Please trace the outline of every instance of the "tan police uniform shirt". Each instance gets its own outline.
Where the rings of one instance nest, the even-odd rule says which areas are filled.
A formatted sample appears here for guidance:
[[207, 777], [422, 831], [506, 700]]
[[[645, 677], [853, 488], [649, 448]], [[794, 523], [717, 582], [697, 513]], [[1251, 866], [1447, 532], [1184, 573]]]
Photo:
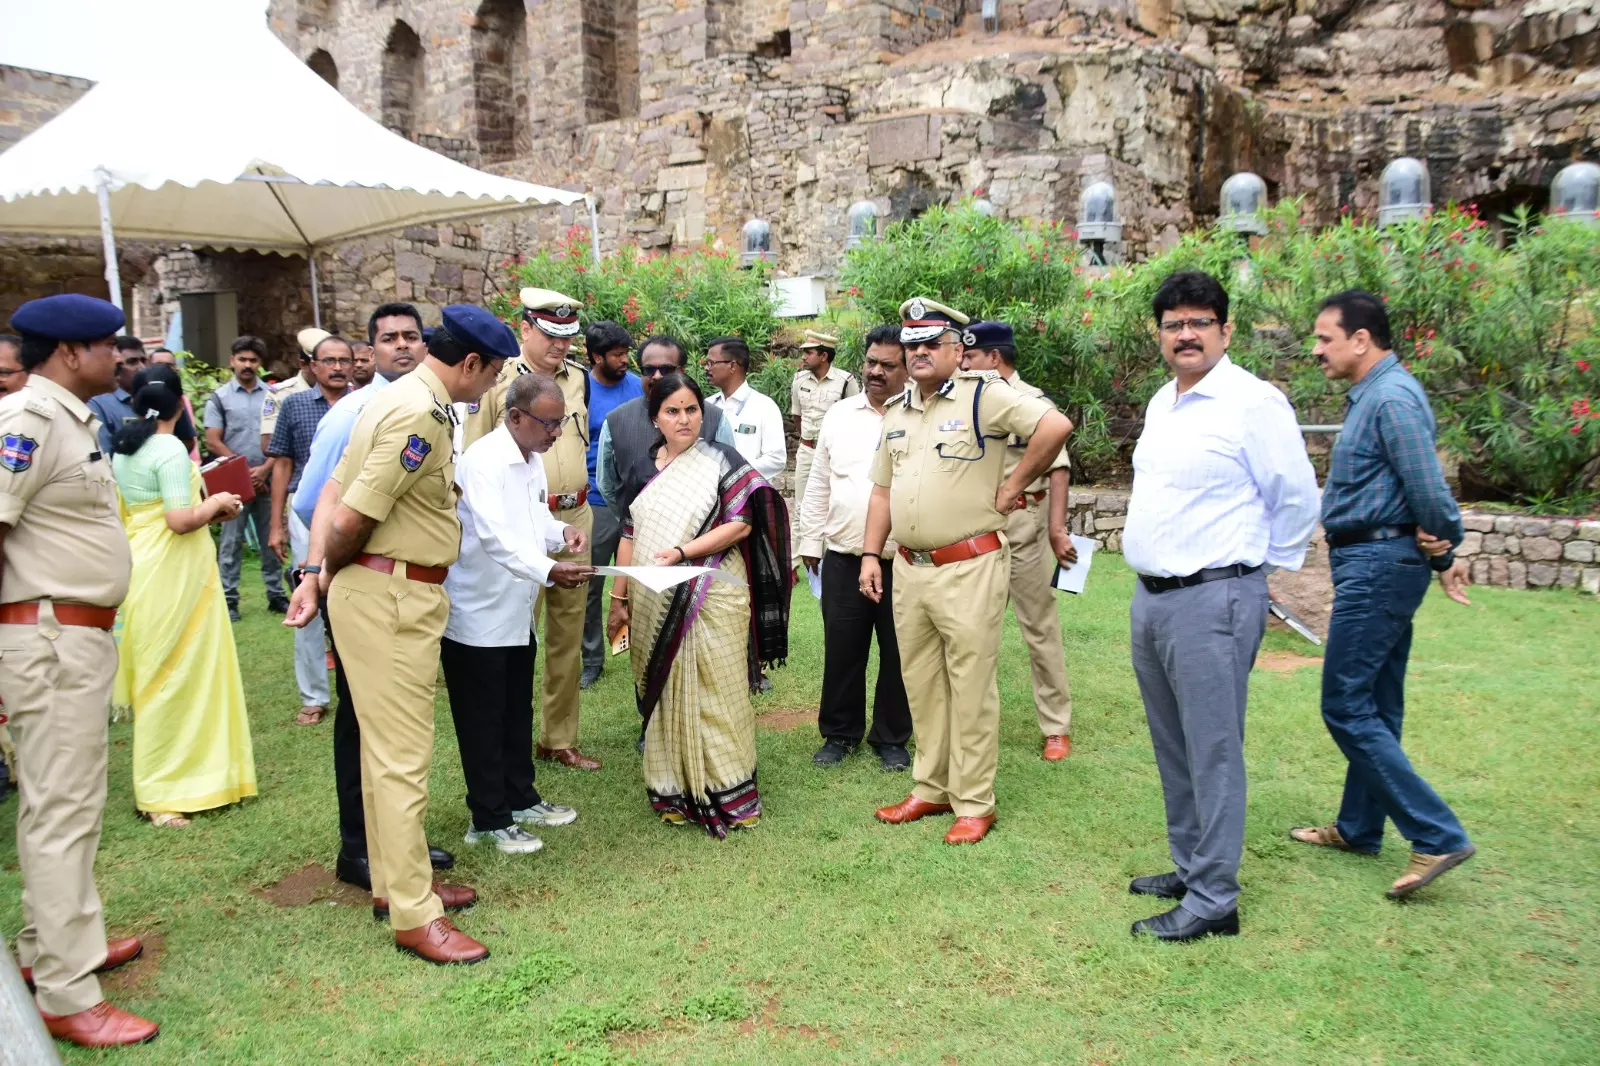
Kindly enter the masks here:
[[[565, 414], [561, 434], [543, 458], [550, 497], [575, 494], [587, 487], [588, 412], [585, 398], [587, 370], [573, 360], [566, 360], [553, 376], [565, 397]], [[506, 397], [512, 382], [520, 375], [537, 372], [520, 356], [506, 362], [495, 385], [476, 406], [468, 405], [464, 423], [463, 450], [504, 422], [506, 411]]]
[[118, 496], [108, 456], [101, 454], [98, 436], [100, 424], [83, 401], [48, 378], [34, 374], [24, 389], [0, 399], [0, 523], [12, 527], [4, 539], [4, 572], [0, 582], [0, 604], [46, 600], [108, 608], [118, 607], [128, 592], [132, 553], [119, 515]]
[[[1020, 463], [1029, 441], [1029, 436], [1012, 434], [1007, 440], [1003, 476], [1008, 477]], [[1024, 491], [1029, 494], [1041, 492], [1048, 490], [1050, 472], [1058, 469], [1072, 469], [1067, 451], [1064, 446], [1061, 452], [1035, 481], [1029, 484]], [[1004, 380], [1024, 396], [1042, 399], [1056, 410], [1056, 405], [1038, 388], [1024, 381], [1018, 373]]]
[[448, 567], [458, 557], [461, 538], [452, 452], [453, 425], [449, 392], [426, 364], [379, 392], [363, 411], [353, 429], [347, 449], [332, 476], [341, 484], [341, 502], [378, 523], [362, 551], [424, 566]]
[[[994, 508], [995, 496], [1005, 476], [1007, 435], [1030, 437], [1041, 419], [1052, 409], [1047, 401], [1020, 393], [993, 372], [957, 373], [925, 401], [915, 381], [888, 407], [872, 473], [873, 483], [890, 489], [891, 535], [904, 549], [930, 550], [1004, 528], [1007, 517]], [[977, 413], [980, 426], [973, 426], [974, 396], [982, 384]]]
[[791, 386], [791, 414], [800, 416], [800, 436], [802, 441], [815, 441], [820, 431], [823, 416], [838, 400], [860, 393], [860, 387], [853, 375], [836, 366], [830, 366], [828, 373], [820, 381], [810, 370], [802, 369], [795, 376]]
[[306, 382], [302, 374], [297, 371], [291, 378], [284, 382], [269, 387], [269, 393], [263, 402], [261, 416], [260, 433], [269, 439], [275, 430], [278, 417], [286, 400], [297, 393], [314, 387]]

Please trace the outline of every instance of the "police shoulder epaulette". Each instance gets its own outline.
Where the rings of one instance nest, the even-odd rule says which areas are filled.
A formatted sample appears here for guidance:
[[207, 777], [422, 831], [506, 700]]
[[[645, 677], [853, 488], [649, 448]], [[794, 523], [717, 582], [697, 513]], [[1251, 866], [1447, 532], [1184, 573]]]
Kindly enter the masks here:
[[892, 407], [904, 404], [907, 400], [908, 394], [903, 392], [888, 400], [884, 405], [886, 409]]
[[577, 361], [569, 357], [564, 360], [566, 366], [580, 373], [588, 373], [587, 368]]
[[997, 380], [1003, 380], [997, 370], [974, 370], [970, 371], [957, 371], [956, 378], [980, 380], [987, 383]]
[[27, 396], [22, 405], [27, 411], [47, 419], [55, 418], [56, 405], [44, 396]]

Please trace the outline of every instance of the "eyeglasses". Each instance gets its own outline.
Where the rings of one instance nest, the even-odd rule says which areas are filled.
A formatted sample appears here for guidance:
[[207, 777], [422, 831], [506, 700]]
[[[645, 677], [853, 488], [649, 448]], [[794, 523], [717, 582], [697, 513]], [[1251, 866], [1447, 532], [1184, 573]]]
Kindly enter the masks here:
[[713, 360], [707, 359], [705, 363], [707, 367], [719, 365], [733, 365], [736, 361], [732, 359], [725, 359]]
[[1219, 320], [1214, 317], [1198, 317], [1194, 318], [1167, 320], [1158, 325], [1161, 332], [1170, 336], [1180, 335], [1186, 327], [1198, 333], [1217, 325]]
[[942, 349], [950, 347], [957, 347], [953, 343], [941, 341], [925, 341], [904, 344], [905, 349], [908, 353], [921, 350], [927, 350], [936, 352]]
[[21, 369], [8, 369], [0, 368], [0, 380], [7, 379], [11, 376], [18, 374], [26, 373], [26, 371]]
[[347, 358], [320, 358], [316, 361], [320, 364], [332, 368], [349, 368], [353, 367], [355, 362], [353, 358], [345, 357]]
[[515, 407], [513, 409], [536, 422], [552, 435], [559, 435], [567, 416], [554, 420], [543, 419], [525, 408]]
[[659, 366], [643, 365], [641, 368], [641, 375], [647, 377], [653, 377], [664, 376], [677, 370], [677, 366]]

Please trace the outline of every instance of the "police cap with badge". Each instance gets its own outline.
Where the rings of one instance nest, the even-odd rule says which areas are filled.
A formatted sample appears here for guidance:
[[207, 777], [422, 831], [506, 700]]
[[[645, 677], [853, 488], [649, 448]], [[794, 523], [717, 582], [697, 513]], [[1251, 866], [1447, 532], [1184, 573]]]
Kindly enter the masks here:
[[799, 347], [803, 350], [812, 349], [825, 350], [831, 354], [836, 352], [838, 348], [838, 341], [836, 337], [811, 330], [804, 330], [803, 341]]
[[986, 320], [971, 323], [963, 333], [962, 340], [965, 348], [982, 351], [1000, 347], [1014, 347], [1015, 341], [1013, 328], [1006, 323]]
[[549, 337], [561, 339], [574, 337], [579, 331], [578, 311], [582, 309], [582, 303], [556, 291], [530, 287], [519, 291], [523, 319]]
[[11, 317], [10, 325], [18, 333], [64, 342], [84, 342], [98, 340], [115, 335], [125, 325], [126, 319], [123, 311], [108, 301], [87, 295], [68, 293], [31, 300], [21, 305]]
[[960, 332], [962, 327], [967, 325], [970, 320], [967, 316], [958, 311], [925, 297], [915, 297], [904, 302], [900, 308], [902, 323], [900, 337], [902, 344], [916, 344], [936, 339], [947, 330]]
[[435, 341], [441, 331], [465, 353], [475, 353], [486, 359], [515, 358], [521, 353], [516, 337], [508, 326], [491, 312], [479, 306], [460, 304], [446, 306], [442, 311], [442, 322], [435, 335]]
[[314, 352], [319, 344], [333, 335], [332, 333], [319, 327], [308, 327], [298, 332], [296, 338], [302, 361], [311, 361], [314, 357]]

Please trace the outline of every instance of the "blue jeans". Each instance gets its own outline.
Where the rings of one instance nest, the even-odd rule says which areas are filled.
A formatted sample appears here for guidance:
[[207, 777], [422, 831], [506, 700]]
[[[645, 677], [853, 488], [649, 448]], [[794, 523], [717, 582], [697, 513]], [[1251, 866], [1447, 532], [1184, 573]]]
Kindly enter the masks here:
[[1404, 710], [1404, 677], [1412, 639], [1412, 620], [1427, 591], [1432, 572], [1414, 541], [1410, 537], [1340, 547], [1330, 551], [1335, 594], [1323, 668], [1322, 711], [1328, 730], [1350, 763], [1336, 827], [1346, 842], [1355, 849], [1376, 854], [1381, 845], [1386, 816], [1419, 853], [1437, 855], [1465, 849], [1469, 841], [1456, 815], [1412, 766], [1400, 745]]

